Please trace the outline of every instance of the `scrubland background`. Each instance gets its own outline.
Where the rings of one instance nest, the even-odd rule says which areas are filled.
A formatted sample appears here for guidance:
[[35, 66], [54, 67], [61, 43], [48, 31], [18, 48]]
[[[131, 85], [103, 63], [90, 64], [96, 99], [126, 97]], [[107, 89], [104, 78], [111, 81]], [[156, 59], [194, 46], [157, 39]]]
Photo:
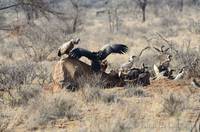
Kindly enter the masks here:
[[[138, 55], [141, 49], [147, 46], [154, 47], [159, 47], [163, 45], [179, 51], [179, 53], [173, 56], [172, 67], [178, 72], [181, 66], [185, 65], [190, 66], [195, 57], [199, 58], [200, 48], [200, 0], [147, 0], [145, 15], [146, 19], [144, 22], [140, 3], [145, 0], [56, 0], [1, 0], [0, 2], [0, 110], [0, 131], [80, 131], [103, 132], [142, 131], [146, 132], [164, 131], [185, 132], [195, 130], [193, 126], [198, 127], [199, 122], [197, 118], [200, 112], [200, 97], [199, 90], [192, 89], [190, 85], [190, 80], [177, 81], [161, 80], [152, 81], [150, 86], [146, 87], [128, 86], [124, 88], [102, 89], [98, 85], [94, 85], [98, 83], [98, 76], [92, 80], [86, 80], [89, 84], [75, 93], [64, 91], [60, 93], [54, 93], [44, 92], [43, 88], [52, 81], [51, 73], [53, 65], [60, 59], [57, 56], [57, 49], [61, 44], [74, 37], [79, 37], [81, 41], [79, 46], [91, 50], [97, 50], [107, 43], [121, 43], [126, 44], [129, 48], [127, 55], [112, 55], [108, 57], [109, 65], [109, 69], [117, 69], [122, 63], [126, 62], [130, 55]], [[134, 65], [138, 67], [143, 63], [149, 66], [151, 72], [153, 64], [158, 63], [157, 54], [153, 49], [145, 52], [140, 61]], [[199, 77], [199, 66], [194, 71]], [[87, 63], [90, 62], [86, 59], [81, 59]]]

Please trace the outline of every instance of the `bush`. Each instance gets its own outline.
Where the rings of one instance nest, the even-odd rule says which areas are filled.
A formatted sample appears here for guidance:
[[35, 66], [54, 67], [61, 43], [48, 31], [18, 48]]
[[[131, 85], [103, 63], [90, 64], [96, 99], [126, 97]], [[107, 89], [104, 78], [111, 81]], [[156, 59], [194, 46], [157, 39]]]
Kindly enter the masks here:
[[85, 78], [81, 77], [78, 80], [78, 81], [80, 85], [83, 97], [86, 102], [101, 101], [105, 103], [109, 103], [118, 102], [119, 100], [117, 96], [113, 94], [109, 94], [104, 92], [103, 89], [105, 86], [106, 82], [107, 81], [102, 79], [101, 75], [98, 74], [98, 75], [91, 77], [83, 77]]
[[97, 87], [92, 87], [89, 85], [85, 85], [83, 89], [82, 90], [83, 97], [86, 102], [96, 102], [101, 101], [108, 104], [113, 103], [119, 102], [119, 98], [116, 95], [112, 94], [105, 93], [103, 90]]
[[78, 80], [78, 84], [82, 87], [84, 87], [86, 84], [86, 87], [90, 87], [103, 88], [106, 82], [106, 80], [103, 80], [101, 76], [103, 76], [101, 74], [97, 74], [93, 76], [81, 76]]
[[1, 65], [0, 66], [0, 90], [9, 93], [6, 95], [2, 96], [3, 101], [7, 103], [11, 106], [27, 105], [30, 99], [34, 98], [40, 94], [41, 90], [40, 90], [43, 86], [44, 83], [49, 83], [51, 80], [50, 70], [49, 65], [51, 64], [41, 63], [36, 63], [28, 61], [20, 61], [13, 64]]
[[177, 68], [178, 69], [179, 69], [184, 66], [186, 66], [186, 68], [188, 72], [188, 76], [189, 78], [192, 77], [200, 77], [200, 68], [199, 63], [200, 57], [198, 52], [194, 50], [190, 47], [190, 42], [189, 40], [185, 42], [187, 44], [183, 45], [185, 46], [179, 47], [179, 50], [177, 54], [175, 54], [174, 59], [176, 64], [175, 64]]
[[[26, 126], [29, 128], [34, 128], [39, 126], [40, 125], [45, 125], [54, 121], [61, 118], [64, 118], [68, 120], [75, 120], [80, 118], [79, 110], [78, 109], [75, 101], [69, 98], [62, 94], [57, 94], [59, 95], [55, 95], [47, 97], [41, 96], [40, 98], [36, 99], [32, 102], [31, 103], [29, 108], [26, 112], [27, 118], [28, 118]], [[34, 108], [38, 107], [37, 108], [37, 109]]]
[[2, 132], [6, 130], [9, 123], [9, 120], [7, 116], [2, 113], [0, 115], [0, 132]]
[[7, 100], [9, 105], [12, 106], [19, 106], [23, 105], [21, 106], [27, 105], [30, 100], [35, 98], [39, 96], [41, 91], [41, 87], [37, 85], [24, 85], [18, 90], [16, 89], [12, 91], [12, 97]]
[[131, 97], [135, 96], [142, 97], [146, 96], [145, 92], [144, 91], [141, 87], [135, 86], [130, 86], [132, 85], [128, 86], [127, 87], [127, 88], [124, 94], [125, 97]]
[[36, 76], [36, 73], [34, 71], [35, 63], [34, 63], [27, 61], [22, 61], [24, 62], [19, 62], [15, 64], [1, 65], [0, 68], [0, 81], [1, 89], [11, 89], [20, 87], [22, 85], [27, 84], [31, 84], [33, 80]]
[[163, 111], [167, 113], [169, 116], [172, 116], [176, 115], [180, 113], [184, 110], [184, 102], [181, 98], [174, 95], [175, 94], [170, 94], [168, 97], [164, 98], [163, 109]]
[[143, 125], [142, 123], [141, 125], [143, 119], [141, 118], [145, 118], [141, 115], [141, 111], [137, 108], [139, 107], [131, 107], [129, 106], [131, 105], [122, 107], [120, 106], [122, 105], [118, 106], [118, 111], [117, 113], [113, 115], [109, 118], [105, 120], [100, 119], [94, 116], [92, 119], [90, 126], [87, 131], [102, 132], [131, 132], [135, 130], [133, 129], [140, 127], [138, 126]]
[[200, 34], [200, 20], [196, 21], [192, 19], [189, 23], [188, 29], [191, 33]]

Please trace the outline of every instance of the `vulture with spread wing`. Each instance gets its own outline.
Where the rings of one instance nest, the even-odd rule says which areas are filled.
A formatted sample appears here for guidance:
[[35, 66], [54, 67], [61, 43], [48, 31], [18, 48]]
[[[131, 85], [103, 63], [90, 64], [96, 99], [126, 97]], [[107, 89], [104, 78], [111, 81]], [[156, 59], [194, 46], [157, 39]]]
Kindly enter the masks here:
[[76, 48], [70, 51], [72, 52], [69, 53], [69, 57], [71, 58], [80, 59], [81, 57], [85, 57], [89, 59], [92, 63], [91, 62], [92, 69], [96, 72], [100, 71], [101, 67], [101, 62], [105, 59], [106, 59], [107, 56], [113, 53], [124, 54], [128, 51], [128, 47], [126, 45], [122, 44], [108, 44], [110, 45], [105, 45], [102, 49], [97, 52], [92, 52], [82, 48]]

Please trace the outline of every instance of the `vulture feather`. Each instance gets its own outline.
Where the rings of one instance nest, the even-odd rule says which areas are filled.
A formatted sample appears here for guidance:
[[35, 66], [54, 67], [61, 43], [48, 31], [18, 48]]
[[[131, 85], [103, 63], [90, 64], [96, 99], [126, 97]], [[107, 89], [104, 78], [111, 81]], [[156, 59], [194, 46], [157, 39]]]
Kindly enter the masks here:
[[70, 51], [72, 52], [69, 53], [69, 57], [77, 59], [80, 59], [81, 57], [85, 57], [92, 61], [92, 69], [95, 71], [100, 71], [101, 67], [100, 65], [103, 60], [107, 58], [106, 57], [113, 53], [123, 54], [127, 52], [128, 51], [128, 47], [126, 45], [120, 44], [112, 44], [108, 45], [105, 45], [102, 49], [97, 52], [92, 52], [88, 50], [81, 48], [76, 48]]

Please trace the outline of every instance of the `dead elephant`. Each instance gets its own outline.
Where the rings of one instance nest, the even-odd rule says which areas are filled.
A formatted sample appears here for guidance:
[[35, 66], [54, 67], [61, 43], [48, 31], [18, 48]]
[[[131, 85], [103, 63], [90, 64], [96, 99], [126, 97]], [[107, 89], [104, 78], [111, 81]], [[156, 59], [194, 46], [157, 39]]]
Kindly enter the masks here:
[[[53, 82], [56, 84], [60, 85], [61, 88], [65, 88], [74, 91], [79, 88], [84, 86], [85, 85], [81, 83], [81, 84], [79, 83], [81, 78], [82, 79], [90, 78], [93, 79], [97, 74], [97, 73], [95, 73], [89, 65], [81, 61], [74, 59], [66, 58], [62, 60], [61, 60], [56, 63], [52, 74], [53, 76]], [[122, 86], [125, 84], [123, 80], [122, 80], [118, 77], [110, 75], [104, 72], [99, 72], [98, 75], [99, 76], [99, 80], [98, 80], [101, 84], [103, 88], [109, 88], [117, 86]], [[84, 80], [81, 81], [82, 82], [84, 82]]]

